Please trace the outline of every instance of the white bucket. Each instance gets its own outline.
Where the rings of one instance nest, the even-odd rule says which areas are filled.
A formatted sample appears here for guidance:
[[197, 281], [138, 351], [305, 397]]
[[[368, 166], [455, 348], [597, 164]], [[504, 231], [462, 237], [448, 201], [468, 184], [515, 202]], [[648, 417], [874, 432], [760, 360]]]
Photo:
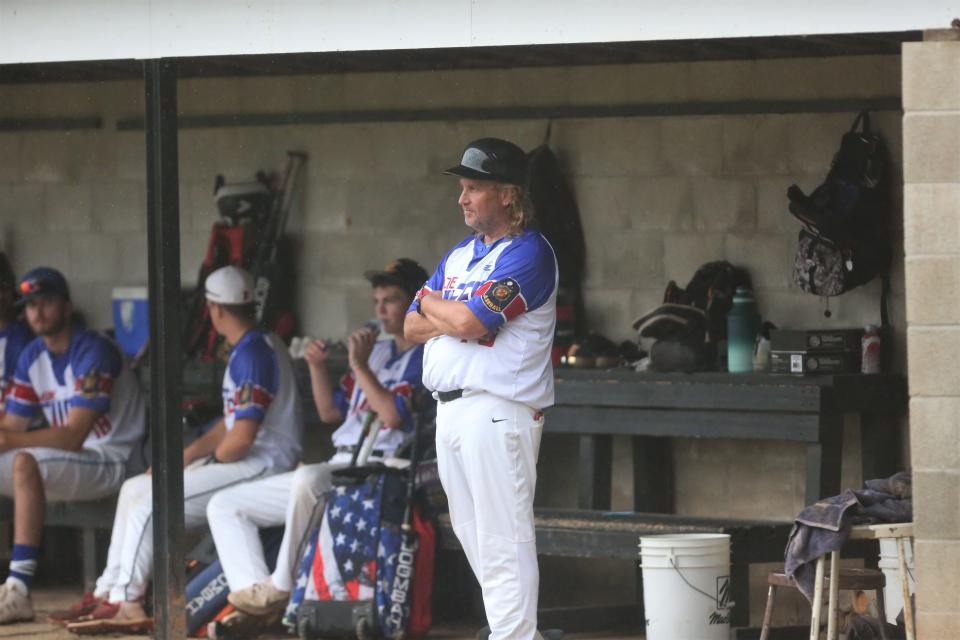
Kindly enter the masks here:
[[[890, 538], [880, 538], [880, 555], [878, 565], [885, 576], [884, 598], [887, 621], [894, 625], [897, 616], [904, 606], [896, 539]], [[911, 539], [904, 539], [905, 556], [909, 577], [909, 591], [912, 595], [915, 589], [914, 578], [914, 568]]]
[[730, 600], [730, 536], [726, 534], [676, 534], [659, 536], [640, 537], [640, 551], [647, 640], [728, 640], [730, 611], [734, 603]]

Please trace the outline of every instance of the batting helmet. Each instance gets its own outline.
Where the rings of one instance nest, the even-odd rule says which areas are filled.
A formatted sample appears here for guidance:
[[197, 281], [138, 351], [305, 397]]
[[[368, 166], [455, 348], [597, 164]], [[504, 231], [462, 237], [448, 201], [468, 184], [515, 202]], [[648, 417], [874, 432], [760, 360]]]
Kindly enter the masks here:
[[495, 138], [482, 138], [469, 143], [464, 151], [459, 165], [446, 170], [444, 174], [479, 180], [487, 180], [524, 186], [527, 176], [527, 157], [522, 149], [509, 141]]

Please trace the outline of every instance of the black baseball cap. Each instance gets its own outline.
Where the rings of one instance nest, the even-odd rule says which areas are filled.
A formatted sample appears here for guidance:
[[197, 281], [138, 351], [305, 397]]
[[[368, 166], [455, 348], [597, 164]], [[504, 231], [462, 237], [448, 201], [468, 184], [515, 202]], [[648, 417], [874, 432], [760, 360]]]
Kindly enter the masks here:
[[17, 291], [20, 297], [19, 303], [23, 304], [30, 300], [43, 295], [59, 295], [68, 300], [70, 299], [69, 288], [63, 275], [55, 269], [48, 267], [37, 267], [28, 272], [21, 278], [17, 287]]
[[383, 269], [378, 271], [374, 270], [365, 272], [364, 276], [374, 287], [391, 285], [400, 287], [413, 297], [418, 292], [429, 277], [426, 271], [414, 260], [407, 258], [400, 258], [387, 264]]
[[495, 138], [482, 138], [469, 143], [464, 151], [459, 165], [446, 170], [442, 173], [471, 179], [486, 180], [524, 186], [527, 176], [527, 156], [521, 148], [506, 140]]

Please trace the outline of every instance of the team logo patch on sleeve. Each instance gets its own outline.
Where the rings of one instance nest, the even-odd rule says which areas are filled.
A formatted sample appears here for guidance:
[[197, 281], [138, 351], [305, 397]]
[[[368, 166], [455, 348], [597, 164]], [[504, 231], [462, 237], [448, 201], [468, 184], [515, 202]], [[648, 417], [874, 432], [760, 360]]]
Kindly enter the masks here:
[[507, 306], [520, 295], [520, 287], [516, 280], [512, 278], [505, 278], [492, 283], [483, 293], [481, 298], [485, 306], [495, 313], [503, 313]]
[[248, 382], [241, 387], [238, 393], [238, 405], [243, 406], [250, 404], [252, 402], [254, 394], [254, 383]]
[[92, 371], [78, 379], [78, 390], [83, 397], [92, 398], [96, 397], [101, 392], [101, 374], [97, 371]]

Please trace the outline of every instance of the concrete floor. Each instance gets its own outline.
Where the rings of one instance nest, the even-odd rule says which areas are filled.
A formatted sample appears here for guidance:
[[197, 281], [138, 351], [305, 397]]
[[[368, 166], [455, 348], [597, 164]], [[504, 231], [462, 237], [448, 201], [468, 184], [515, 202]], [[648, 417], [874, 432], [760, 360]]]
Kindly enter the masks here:
[[[35, 590], [33, 597], [34, 605], [37, 617], [35, 622], [4, 626], [0, 626], [0, 640], [11, 638], [23, 638], [31, 640], [73, 640], [79, 637], [71, 634], [61, 627], [46, 622], [46, 616], [48, 612], [66, 607], [82, 595], [74, 589], [45, 589]], [[447, 625], [434, 628], [429, 635], [430, 640], [474, 640], [476, 631], [475, 624], [468, 627]], [[644, 635], [625, 635], [613, 633], [583, 633], [566, 636], [571, 640], [588, 640], [592, 639], [615, 640], [642, 640]], [[294, 636], [278, 633], [260, 638], [275, 640], [289, 640]], [[141, 639], [145, 636], [115, 636], [109, 638], [123, 640]]]

